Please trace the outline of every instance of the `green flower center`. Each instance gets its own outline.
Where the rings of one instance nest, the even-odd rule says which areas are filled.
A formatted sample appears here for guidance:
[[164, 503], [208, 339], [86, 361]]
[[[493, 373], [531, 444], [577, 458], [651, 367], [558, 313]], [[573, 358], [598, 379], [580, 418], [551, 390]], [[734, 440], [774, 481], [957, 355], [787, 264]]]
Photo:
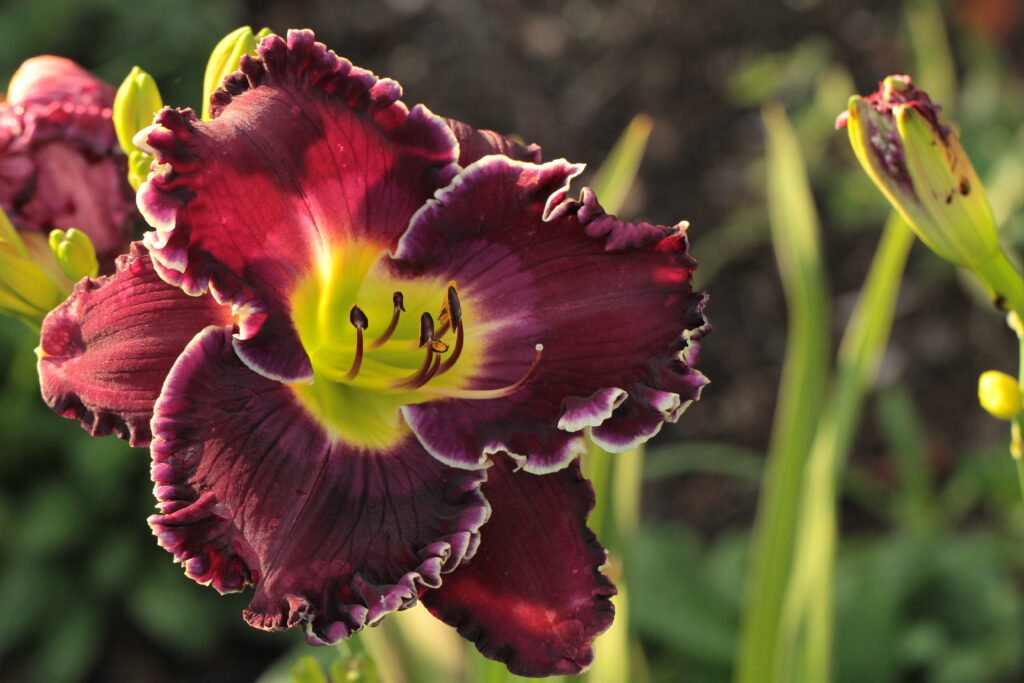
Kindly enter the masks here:
[[291, 299], [293, 320], [313, 367], [314, 383], [289, 385], [294, 394], [336, 439], [358, 447], [382, 449], [395, 445], [408, 431], [400, 415], [401, 406], [467, 393], [466, 386], [482, 362], [486, 328], [475, 314], [472, 297], [460, 297], [455, 284], [436, 278], [396, 279], [389, 273], [383, 258], [384, 250], [373, 244], [348, 244], [322, 256], [315, 271], [298, 286]]

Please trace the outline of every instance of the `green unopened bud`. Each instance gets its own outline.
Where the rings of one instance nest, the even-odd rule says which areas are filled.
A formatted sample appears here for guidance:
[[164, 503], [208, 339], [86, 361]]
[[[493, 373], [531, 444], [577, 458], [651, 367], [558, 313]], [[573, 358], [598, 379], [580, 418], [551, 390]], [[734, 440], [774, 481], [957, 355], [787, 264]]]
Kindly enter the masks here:
[[153, 158], [152, 155], [146, 153], [140, 150], [136, 149], [128, 152], [128, 179], [129, 183], [134, 190], [138, 190], [139, 186], [145, 181], [148, 175]]
[[1012, 420], [1020, 414], [1022, 406], [1021, 391], [1016, 379], [1005, 373], [993, 370], [982, 373], [979, 378], [978, 387], [978, 395], [981, 406], [992, 416], [1002, 420]]
[[130, 154], [137, 149], [131, 140], [138, 131], [152, 124], [154, 116], [164, 105], [156, 83], [152, 77], [136, 65], [132, 69], [119, 87], [113, 105], [113, 119], [118, 140], [126, 154]]
[[927, 245], [944, 259], [973, 270], [983, 266], [1000, 253], [999, 238], [992, 212], [982, 185], [954, 130], [941, 118], [941, 107], [933, 104], [925, 92], [914, 87], [908, 76], [890, 76], [883, 81], [879, 91], [866, 97], [852, 96], [847, 109], [837, 120], [837, 127], [846, 126], [853, 149], [864, 170]]
[[0, 209], [0, 313], [19, 318], [34, 329], [38, 330], [46, 314], [64, 300], [71, 291], [72, 283], [61, 271], [43, 236], [38, 233], [19, 233], [12, 225], [4, 212]]
[[93, 244], [86, 234], [73, 228], [66, 231], [58, 229], [51, 231], [49, 238], [49, 245], [61, 270], [74, 283], [84, 277], [96, 277], [98, 273], [98, 262]]
[[243, 26], [226, 35], [215, 47], [208, 61], [204, 78], [202, 120], [210, 120], [210, 99], [212, 94], [221, 84], [226, 76], [238, 70], [242, 56], [246, 54], [255, 55], [256, 45], [264, 37], [271, 34], [270, 29], [265, 27], [255, 35], [250, 26]]

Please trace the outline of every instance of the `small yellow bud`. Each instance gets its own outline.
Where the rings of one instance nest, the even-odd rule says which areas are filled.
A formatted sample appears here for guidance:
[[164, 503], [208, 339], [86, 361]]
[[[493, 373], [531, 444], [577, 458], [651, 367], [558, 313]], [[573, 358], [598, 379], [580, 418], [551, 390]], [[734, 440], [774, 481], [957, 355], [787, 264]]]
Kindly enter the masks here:
[[994, 417], [1003, 420], [1012, 420], [1020, 414], [1022, 402], [1020, 388], [1016, 379], [1002, 372], [992, 370], [980, 374], [978, 385], [978, 395], [981, 406]]
[[118, 140], [125, 153], [129, 154], [137, 149], [131, 140], [138, 131], [152, 124], [154, 116], [163, 106], [162, 98], [154, 79], [135, 65], [117, 90], [113, 106], [113, 119]]
[[243, 26], [233, 31], [220, 40], [212, 52], [207, 65], [204, 77], [202, 112], [202, 120], [210, 120], [210, 99], [212, 94], [221, 84], [226, 76], [238, 70], [242, 56], [246, 54], [255, 55], [256, 45], [264, 37], [271, 34], [270, 29], [265, 27], [255, 35], [250, 26]]
[[91, 241], [86, 234], [73, 228], [66, 231], [55, 229], [49, 234], [49, 245], [63, 273], [74, 283], [84, 277], [97, 277], [99, 267], [95, 250]]

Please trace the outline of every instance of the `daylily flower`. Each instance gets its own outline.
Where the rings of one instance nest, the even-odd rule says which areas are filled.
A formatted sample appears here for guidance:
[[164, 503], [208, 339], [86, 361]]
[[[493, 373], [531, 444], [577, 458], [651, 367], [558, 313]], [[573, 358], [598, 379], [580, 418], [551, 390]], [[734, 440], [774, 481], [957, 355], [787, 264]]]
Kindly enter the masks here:
[[6, 102], [0, 104], [0, 203], [19, 229], [40, 231], [44, 236], [54, 229], [79, 229], [91, 239], [105, 271], [112, 269], [114, 257], [126, 250], [130, 237], [130, 224], [136, 213], [131, 190], [125, 178], [126, 162], [117, 142], [111, 118], [114, 89], [72, 61], [57, 56], [40, 56], [25, 61], [10, 80]]
[[518, 674], [579, 673], [593, 658], [591, 643], [611, 623], [613, 586], [600, 570], [606, 553], [585, 525], [594, 494], [578, 468], [586, 431], [604, 448], [623, 451], [645, 441], [698, 397], [706, 379], [692, 367], [704, 329], [703, 297], [689, 286], [693, 267], [683, 229], [622, 222], [604, 213], [590, 190], [569, 199], [569, 183], [583, 167], [560, 160], [540, 164], [541, 151], [401, 103], [399, 84], [352, 66], [301, 30], [268, 37], [213, 96], [210, 122], [187, 110], [164, 109], [135, 142], [155, 156], [153, 172], [139, 191], [139, 206], [154, 229], [121, 260], [114, 276], [86, 281], [44, 323], [38, 361], [44, 398], [53, 408], [99, 434], [114, 433], [151, 449], [158, 514], [149, 519], [156, 536], [192, 578], [222, 592], [255, 589], [245, 618], [252, 626], [276, 630], [303, 624], [312, 643], [333, 643], [422, 598], [432, 612]]

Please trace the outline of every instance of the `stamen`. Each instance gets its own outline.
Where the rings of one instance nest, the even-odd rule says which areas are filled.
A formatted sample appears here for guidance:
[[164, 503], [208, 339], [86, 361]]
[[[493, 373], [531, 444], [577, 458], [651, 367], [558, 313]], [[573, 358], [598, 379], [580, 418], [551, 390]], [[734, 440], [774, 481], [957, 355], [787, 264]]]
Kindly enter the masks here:
[[421, 348], [425, 346], [435, 338], [434, 331], [434, 324], [432, 316], [427, 312], [423, 312], [421, 315], [421, 327], [418, 347], [422, 347]]
[[543, 350], [543, 344], [537, 344], [535, 348], [536, 352], [535, 357], [530, 367], [524, 375], [513, 384], [503, 388], [484, 390], [463, 389], [428, 386], [423, 388], [424, 392], [443, 397], [475, 400], [500, 398], [508, 396], [516, 392], [532, 378], [539, 366]]
[[368, 326], [368, 319], [364, 311], [356, 305], [353, 305], [350, 311], [350, 322], [357, 330], [362, 329], [366, 329]]
[[355, 378], [358, 374], [360, 370], [363, 357], [363, 331], [368, 325], [368, 319], [364, 312], [356, 305], [353, 305], [350, 311], [350, 322], [355, 327], [357, 338], [355, 355], [352, 366], [342, 381], [349, 381]]
[[403, 295], [399, 290], [393, 293], [393, 303], [394, 305], [392, 318], [388, 326], [383, 333], [370, 344], [370, 348], [373, 349], [380, 347], [391, 337], [397, 327], [401, 312], [405, 312]]
[[443, 337], [446, 332], [454, 326], [457, 327], [462, 317], [461, 307], [456, 288], [456, 283], [453, 279], [449, 284], [446, 295], [439, 318], [440, 328], [437, 332], [437, 337]]
[[464, 341], [464, 335], [462, 322], [460, 317], [456, 325], [456, 337], [454, 349], [450, 355], [445, 360], [440, 367], [437, 373], [439, 375], [443, 374], [452, 368], [459, 358], [463, 349]]
[[396, 388], [411, 390], [417, 389], [424, 385], [437, 373], [441, 363], [441, 354], [449, 348], [448, 344], [438, 339], [434, 335], [433, 318], [425, 311], [421, 316], [420, 348], [426, 347], [427, 351], [423, 364], [415, 374], [392, 385]]
[[408, 386], [402, 387], [411, 390], [418, 389], [431, 380], [435, 375], [441, 362], [441, 355], [435, 352], [433, 361], [428, 371], [420, 378], [414, 382], [410, 382]]
[[427, 345], [427, 351], [423, 363], [416, 373], [404, 380], [394, 383], [393, 386], [400, 389], [412, 389], [420, 387], [433, 375], [436, 370], [436, 365], [434, 356], [437, 355], [431, 345]]
[[454, 280], [449, 284], [447, 292], [446, 309], [451, 324], [457, 328], [460, 324], [462, 315], [461, 306]]

